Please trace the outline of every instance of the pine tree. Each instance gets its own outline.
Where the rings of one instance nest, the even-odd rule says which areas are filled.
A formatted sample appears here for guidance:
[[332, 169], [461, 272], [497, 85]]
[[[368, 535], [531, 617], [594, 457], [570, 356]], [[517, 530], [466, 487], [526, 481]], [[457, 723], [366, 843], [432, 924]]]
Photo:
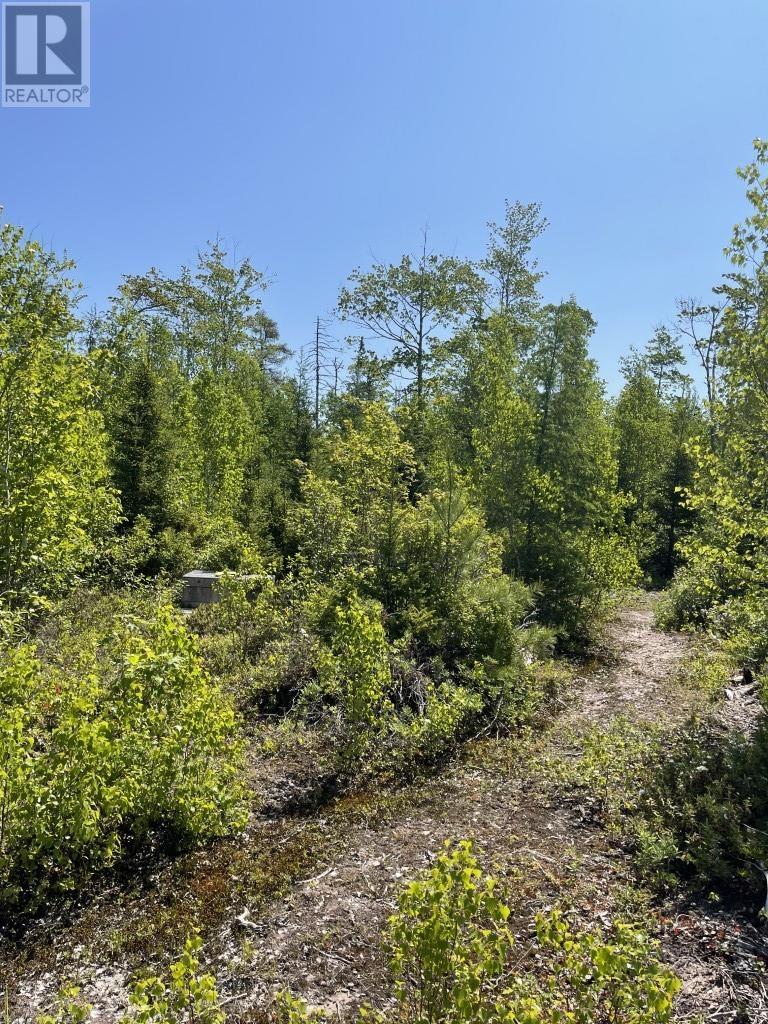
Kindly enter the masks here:
[[126, 373], [116, 414], [112, 425], [113, 459], [113, 479], [120, 495], [123, 512], [127, 525], [131, 526], [139, 516], [143, 516], [157, 533], [172, 522], [172, 476], [174, 463], [171, 428], [167, 415], [165, 397], [157, 374], [144, 359], [137, 359]]

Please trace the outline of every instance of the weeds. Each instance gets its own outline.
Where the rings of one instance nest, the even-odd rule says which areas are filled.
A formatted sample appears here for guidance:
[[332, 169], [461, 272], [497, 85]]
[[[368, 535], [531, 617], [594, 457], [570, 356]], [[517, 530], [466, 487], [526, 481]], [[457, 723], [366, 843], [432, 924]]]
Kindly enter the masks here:
[[658, 887], [668, 887], [680, 878], [705, 889], [714, 886], [728, 887], [751, 872], [750, 864], [768, 858], [768, 837], [765, 826], [768, 815], [768, 798], [764, 783], [768, 766], [768, 727], [762, 723], [751, 738], [726, 734], [710, 724], [693, 721], [672, 732], [617, 720], [609, 730], [596, 730], [585, 737], [583, 755], [577, 762], [552, 764], [554, 775], [572, 787], [590, 793], [608, 826], [631, 845], [639, 873]]
[[[619, 921], [608, 929], [575, 930], [562, 910], [556, 908], [535, 918], [530, 946], [519, 949], [508, 926], [511, 911], [497, 878], [481, 870], [469, 842], [446, 847], [428, 873], [403, 889], [387, 935], [395, 984], [396, 1008], [386, 1013], [363, 1007], [358, 1021], [373, 1024], [644, 1024], [662, 1024], [671, 1018], [674, 998], [681, 985], [673, 973], [659, 962], [657, 946], [642, 932]], [[277, 1000], [276, 1017], [280, 1024], [291, 1024], [328, 1019], [322, 1012], [310, 1009], [285, 992]]]

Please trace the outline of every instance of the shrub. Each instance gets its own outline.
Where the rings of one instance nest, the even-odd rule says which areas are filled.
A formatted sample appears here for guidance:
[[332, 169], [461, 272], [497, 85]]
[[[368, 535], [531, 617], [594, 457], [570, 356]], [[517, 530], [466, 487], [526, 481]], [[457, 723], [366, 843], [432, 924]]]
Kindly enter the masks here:
[[553, 954], [549, 967], [549, 976], [540, 988], [541, 993], [522, 1003], [530, 1014], [518, 1017], [522, 1024], [556, 1024], [567, 1021], [575, 1024], [661, 1024], [671, 1019], [675, 994], [680, 990], [680, 980], [657, 960], [658, 948], [645, 934], [622, 922], [617, 922], [605, 933], [596, 928], [575, 932], [560, 910], [556, 909], [550, 913], [536, 917], [536, 934], [540, 946]]
[[[672, 872], [700, 886], [732, 885], [748, 863], [768, 858], [764, 827], [768, 811], [765, 778], [768, 771], [768, 727], [763, 723], [752, 737], [726, 735], [710, 725], [692, 722], [672, 733], [633, 726], [621, 720], [609, 731], [596, 731], [585, 738], [583, 759], [563, 770], [577, 785], [589, 788], [599, 797], [605, 817], [633, 846], [638, 867], [652, 882], [666, 884]], [[642, 778], [642, 787], [631, 782]]]
[[389, 934], [396, 994], [404, 1019], [415, 1022], [482, 1021], [493, 1019], [498, 979], [503, 975], [513, 938], [507, 927], [510, 909], [500, 898], [497, 879], [482, 874], [468, 841], [442, 852], [426, 876], [409, 884], [400, 895], [397, 912], [390, 921]]
[[[395, 985], [395, 1006], [385, 1013], [364, 1006], [358, 1014], [359, 1024], [654, 1024], [664, 1024], [671, 1019], [674, 998], [681, 985], [675, 975], [658, 961], [658, 945], [637, 929], [619, 921], [606, 930], [595, 927], [578, 931], [559, 907], [535, 917], [531, 947], [520, 954], [509, 926], [511, 912], [498, 879], [482, 871], [469, 841], [447, 844], [429, 871], [403, 889], [386, 933]], [[188, 937], [183, 954], [171, 967], [166, 978], [151, 976], [137, 982], [130, 993], [131, 1011], [119, 1024], [221, 1024], [225, 1021], [213, 976], [200, 971], [200, 938]], [[279, 1024], [317, 1024], [332, 1019], [322, 1009], [312, 1008], [285, 990], [276, 996], [272, 1017]], [[72, 989], [65, 993], [58, 1016], [38, 1019], [38, 1024], [81, 1024], [89, 1013]]]
[[[619, 921], [608, 929], [575, 930], [559, 908], [536, 917], [532, 947], [520, 955], [508, 925], [511, 911], [501, 894], [498, 879], [481, 871], [468, 841], [452, 847], [448, 844], [427, 874], [404, 889], [388, 928], [397, 1003], [394, 1009], [384, 1014], [364, 1007], [358, 1021], [373, 1024], [618, 1024], [664, 1024], [672, 1018], [673, 1002], [681, 982], [658, 961], [658, 946], [639, 930]], [[330, 1019], [319, 1010], [311, 1010], [285, 992], [278, 999], [277, 1020], [284, 1024]], [[523, 974], [518, 969], [526, 960], [531, 969]]]
[[243, 806], [239, 774], [241, 751], [233, 710], [219, 689], [203, 673], [193, 640], [171, 609], [161, 606], [152, 621], [123, 617], [103, 626], [101, 634], [69, 669], [40, 661], [40, 650], [30, 643], [3, 652], [0, 673], [0, 900], [10, 901], [23, 896], [38, 898], [48, 889], [69, 889], [93, 870], [112, 864], [126, 841], [142, 841], [154, 834], [183, 845], [221, 834], [242, 822]]
[[480, 694], [466, 687], [448, 683], [436, 685], [428, 681], [423, 690], [421, 707], [417, 710], [405, 709], [392, 724], [392, 749], [388, 756], [390, 769], [402, 771], [423, 760], [435, 760], [451, 752], [466, 734], [471, 723], [477, 722], [483, 710], [483, 700]]
[[340, 775], [404, 772], [420, 761], [441, 758], [463, 739], [483, 729], [499, 733], [520, 728], [538, 714], [567, 676], [546, 659], [554, 643], [551, 633], [530, 621], [521, 623], [530, 596], [524, 587], [494, 574], [463, 584], [452, 610], [411, 607], [401, 616], [388, 615], [381, 603], [367, 594], [370, 575], [350, 568], [326, 581], [320, 581], [297, 559], [293, 574], [278, 581], [263, 570], [244, 577], [224, 575], [220, 603], [197, 610], [188, 622], [201, 638], [201, 650], [209, 668], [236, 695], [245, 710], [290, 715], [315, 729], [335, 749]]
[[705, 625], [709, 610], [718, 595], [719, 590], [712, 580], [699, 568], [691, 566], [682, 566], [676, 573], [672, 583], [664, 593], [656, 606], [656, 622], [662, 629], [678, 629], [688, 626], [698, 627]]
[[38, 1016], [36, 1024], [84, 1024], [90, 1017], [92, 1006], [81, 998], [81, 991], [77, 986], [67, 985], [62, 988], [58, 998], [54, 1013]]
[[[191, 935], [186, 940], [183, 953], [170, 967], [166, 977], [152, 975], [136, 981], [130, 992], [131, 1011], [120, 1018], [119, 1024], [224, 1024], [225, 1018], [217, 991], [216, 978], [212, 975], [201, 971], [199, 955], [203, 943], [198, 935]], [[37, 1024], [83, 1024], [90, 1019], [92, 1007], [80, 998], [80, 990], [73, 986], [67, 986], [61, 992], [54, 1015], [45, 1015], [37, 1017]]]
[[334, 610], [330, 644], [320, 655], [317, 683], [306, 688], [302, 698], [305, 706], [312, 702], [330, 704], [336, 713], [339, 731], [339, 758], [342, 769], [348, 769], [360, 762], [378, 736], [384, 731], [392, 711], [390, 696], [392, 677], [389, 665], [389, 650], [381, 619], [381, 606], [376, 602], [363, 600], [353, 593], [344, 604]]
[[225, 1018], [217, 992], [216, 979], [213, 975], [201, 972], [199, 954], [202, 944], [198, 935], [187, 937], [183, 954], [170, 967], [167, 978], [152, 976], [142, 979], [134, 985], [130, 998], [132, 1010], [119, 1024], [224, 1024]]

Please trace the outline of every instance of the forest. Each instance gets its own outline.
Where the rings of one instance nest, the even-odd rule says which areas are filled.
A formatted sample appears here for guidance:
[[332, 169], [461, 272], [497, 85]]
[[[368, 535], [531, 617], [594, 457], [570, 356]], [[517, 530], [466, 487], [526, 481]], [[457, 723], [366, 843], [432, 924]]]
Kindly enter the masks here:
[[[540, 204], [506, 201], [479, 260], [433, 252], [426, 233], [399, 262], [354, 268], [339, 289], [333, 321], [321, 318], [304, 348], [290, 352], [269, 312], [268, 277], [216, 238], [171, 277], [153, 267], [124, 275], [106, 309], [88, 309], [75, 264], [9, 222], [0, 227], [0, 984], [7, 1024], [360, 1021], [417, 1024], [652, 1024], [672, 1020], [762, 1021], [768, 1008], [764, 905], [768, 854], [768, 750], [761, 675], [768, 647], [768, 143], [756, 142], [752, 162], [740, 170], [750, 210], [726, 246], [730, 269], [706, 299], [682, 299], [650, 338], [626, 345], [620, 392], [609, 395], [589, 348], [598, 315], [573, 297], [547, 304], [535, 246], [548, 224]], [[219, 573], [217, 603], [181, 610], [182, 575], [196, 569]]]

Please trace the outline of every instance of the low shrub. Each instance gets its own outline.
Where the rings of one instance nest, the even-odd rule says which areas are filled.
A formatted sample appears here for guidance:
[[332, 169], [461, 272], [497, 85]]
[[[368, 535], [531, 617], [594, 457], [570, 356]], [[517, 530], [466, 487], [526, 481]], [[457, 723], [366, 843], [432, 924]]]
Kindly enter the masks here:
[[768, 859], [768, 795], [764, 789], [768, 766], [768, 727], [763, 722], [752, 737], [725, 734], [711, 724], [692, 722], [671, 733], [619, 720], [610, 730], [593, 732], [585, 738], [583, 756], [576, 764], [561, 765], [562, 777], [577, 787], [589, 789], [599, 800], [601, 811], [611, 827], [621, 834], [633, 847], [638, 868], [650, 881], [663, 885], [680, 878], [703, 888], [732, 886], [736, 880], [750, 873], [750, 864]]
[[730, 591], [721, 588], [716, 580], [700, 566], [694, 565], [679, 569], [672, 583], [658, 603], [656, 615], [657, 624], [664, 629], [700, 630], [724, 657], [735, 663], [748, 663], [761, 667], [768, 659], [768, 599], [763, 580], [756, 572], [743, 580], [741, 586]]
[[224, 1024], [225, 1018], [218, 995], [215, 976], [202, 971], [199, 958], [202, 941], [196, 934], [187, 938], [183, 953], [170, 967], [167, 977], [154, 975], [141, 979], [133, 986], [130, 997], [131, 1011], [121, 1020], [120, 1024]]
[[[379, 774], [404, 774], [417, 764], [446, 756], [461, 740], [481, 732], [505, 733], [521, 728], [542, 712], [568, 676], [549, 659], [553, 641], [551, 633], [524, 619], [528, 603], [527, 590], [500, 577], [492, 585], [484, 579], [470, 600], [470, 583], [465, 584], [466, 608], [460, 613], [411, 608], [401, 615], [389, 615], [381, 602], [367, 594], [369, 576], [350, 568], [325, 581], [318, 580], [298, 559], [293, 574], [278, 580], [264, 571], [244, 577], [224, 575], [221, 602], [196, 610], [189, 621], [199, 638], [207, 666], [236, 697], [247, 719], [259, 714], [289, 716], [313, 728], [336, 753], [338, 772], [344, 781]], [[443, 643], [448, 633], [452, 638], [444, 649], [433, 646], [435, 628]]]
[[[520, 951], [510, 928], [511, 909], [498, 878], [482, 871], [469, 841], [446, 845], [424, 876], [410, 883], [400, 893], [397, 910], [389, 922], [385, 941], [390, 952], [395, 998], [393, 1007], [384, 1013], [366, 1005], [358, 1013], [358, 1024], [634, 1024], [664, 1024], [671, 1019], [674, 999], [681, 982], [658, 960], [658, 945], [639, 929], [618, 921], [606, 928], [577, 929], [559, 907], [536, 916], [531, 929], [531, 943]], [[182, 956], [172, 964], [166, 976], [151, 976], [135, 982], [130, 995], [131, 1010], [118, 1024], [223, 1024], [225, 1019], [214, 976], [201, 970], [199, 937], [188, 937]], [[277, 994], [269, 1018], [280, 1024], [317, 1024], [334, 1019], [319, 1008], [311, 1008], [286, 990]], [[72, 988], [64, 991], [56, 1016], [39, 1017], [37, 1024], [81, 1024], [89, 1019], [90, 1009]]]
[[47, 891], [70, 889], [92, 872], [114, 862], [124, 845], [156, 837], [179, 846], [202, 841], [237, 827], [243, 820], [243, 792], [239, 780], [241, 749], [233, 708], [204, 672], [193, 640], [173, 610], [160, 606], [151, 620], [121, 615], [70, 641], [81, 653], [68, 664], [46, 652], [42, 644], [31, 642], [3, 650], [0, 664], [0, 900], [6, 904], [26, 897], [34, 903]]
[[[619, 922], [604, 930], [596, 927], [579, 932], [558, 907], [535, 918], [531, 948], [520, 952], [509, 927], [511, 911], [496, 877], [482, 873], [469, 841], [445, 848], [425, 876], [411, 883], [401, 893], [396, 914], [390, 919], [388, 935], [396, 1000], [395, 1008], [384, 1013], [364, 1007], [358, 1021], [373, 1024], [632, 1024], [663, 1024], [671, 1019], [674, 999], [681, 982], [658, 960], [658, 946], [638, 929]], [[318, 1010], [311, 1010], [285, 992], [277, 1000], [276, 1018], [282, 1024], [331, 1019]]]
[[[201, 970], [199, 955], [203, 943], [197, 934], [187, 937], [183, 953], [170, 967], [166, 976], [149, 975], [135, 982], [130, 991], [130, 1011], [119, 1019], [118, 1024], [224, 1024], [225, 1017], [218, 994], [215, 977]], [[38, 1016], [36, 1024], [84, 1024], [90, 1019], [92, 1007], [82, 999], [79, 988], [68, 986], [61, 993], [54, 1014]]]

